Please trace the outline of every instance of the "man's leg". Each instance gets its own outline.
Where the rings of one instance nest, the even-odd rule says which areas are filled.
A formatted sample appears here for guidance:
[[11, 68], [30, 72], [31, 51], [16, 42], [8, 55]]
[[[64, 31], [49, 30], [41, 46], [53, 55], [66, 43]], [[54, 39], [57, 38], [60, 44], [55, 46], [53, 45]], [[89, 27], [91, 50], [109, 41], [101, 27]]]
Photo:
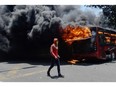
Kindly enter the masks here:
[[50, 76], [50, 72], [51, 70], [54, 66], [54, 62], [55, 62], [53, 58], [52, 58], [50, 67], [49, 68], [47, 72], [47, 75]]
[[56, 63], [58, 72], [58, 76], [60, 77], [64, 77], [65, 76], [61, 75], [60, 68], [60, 60], [58, 59], [56, 59]]
[[61, 74], [60, 71], [60, 60], [59, 59], [55, 59], [57, 60], [55, 61], [57, 66], [58, 75]]

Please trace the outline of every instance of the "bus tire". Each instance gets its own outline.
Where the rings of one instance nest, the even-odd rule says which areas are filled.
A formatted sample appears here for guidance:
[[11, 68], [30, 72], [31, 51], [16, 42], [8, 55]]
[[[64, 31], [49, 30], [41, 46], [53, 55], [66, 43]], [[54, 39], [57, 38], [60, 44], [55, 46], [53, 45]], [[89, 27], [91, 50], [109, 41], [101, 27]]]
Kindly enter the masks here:
[[116, 56], [114, 52], [112, 52], [111, 55], [111, 60], [114, 60]]
[[109, 53], [111, 54], [106, 54], [106, 60], [111, 61], [115, 59], [115, 57], [116, 57], [114, 52]]
[[109, 54], [106, 54], [106, 59], [107, 61], [111, 61], [111, 53], [107, 53]]

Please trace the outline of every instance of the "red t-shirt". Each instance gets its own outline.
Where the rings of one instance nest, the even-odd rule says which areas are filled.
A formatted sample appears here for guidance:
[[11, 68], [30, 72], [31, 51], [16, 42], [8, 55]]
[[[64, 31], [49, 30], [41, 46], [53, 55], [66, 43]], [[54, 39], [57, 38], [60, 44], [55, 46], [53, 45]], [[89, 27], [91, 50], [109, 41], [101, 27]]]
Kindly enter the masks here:
[[50, 52], [51, 54], [54, 58], [58, 58], [59, 57], [58, 52], [58, 47], [54, 45], [56, 44], [52, 44], [50, 48]]

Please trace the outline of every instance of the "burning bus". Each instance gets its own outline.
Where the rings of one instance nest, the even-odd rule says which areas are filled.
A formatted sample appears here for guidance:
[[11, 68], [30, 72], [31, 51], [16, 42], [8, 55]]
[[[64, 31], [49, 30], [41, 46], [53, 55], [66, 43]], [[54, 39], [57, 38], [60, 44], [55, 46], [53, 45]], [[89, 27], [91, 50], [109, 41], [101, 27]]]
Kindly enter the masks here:
[[69, 26], [71, 25], [66, 26], [63, 30], [62, 28], [61, 35], [61, 42], [59, 44], [61, 57], [62, 56], [66, 58], [77, 59], [81, 61], [84, 59], [84, 60], [93, 59], [111, 60], [114, 60], [116, 56], [116, 32], [115, 30], [107, 29], [99, 27], [95, 27], [79, 26]]

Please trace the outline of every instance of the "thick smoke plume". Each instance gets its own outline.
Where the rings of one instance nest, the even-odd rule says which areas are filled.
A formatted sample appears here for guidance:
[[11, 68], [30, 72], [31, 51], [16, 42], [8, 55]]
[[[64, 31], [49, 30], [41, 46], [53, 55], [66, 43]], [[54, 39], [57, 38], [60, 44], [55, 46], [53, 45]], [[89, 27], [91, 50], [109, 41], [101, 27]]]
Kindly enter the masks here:
[[53, 10], [53, 7], [51, 10], [51, 6], [21, 6], [23, 5], [13, 6], [14, 5], [10, 6], [9, 5], [7, 6], [0, 6], [0, 50], [3, 51], [18, 54], [23, 53], [25, 54], [32, 50], [37, 48], [38, 49], [42, 49], [41, 47], [45, 48], [45, 46], [49, 46], [51, 44], [52, 40], [56, 35], [57, 37], [57, 33], [54, 33], [58, 31], [57, 29], [59, 29], [59, 25], [61, 21], [61, 19], [57, 17], [56, 16], [56, 11]]
[[[31, 5], [33, 6], [27, 5], [7, 5], [5, 6], [1, 5], [0, 8], [0, 51], [2, 51], [12, 53], [18, 55], [18, 54], [23, 55], [28, 54], [36, 49], [38, 50], [42, 49], [47, 48], [49, 48], [50, 44], [51, 44], [54, 37], [58, 37], [59, 35], [59, 28], [60, 30], [63, 26], [73, 22], [78, 23], [76, 24], [87, 25], [85, 24], [95, 25], [99, 24], [100, 18], [95, 15], [94, 12], [89, 11], [85, 11], [85, 12], [80, 9], [80, 6], [41, 6]], [[40, 53], [38, 51], [36, 52]]]
[[96, 26], [94, 25], [99, 26], [100, 25], [102, 13], [98, 15], [94, 14], [96, 13], [91, 10], [89, 10], [89, 9], [84, 11], [82, 10], [80, 5], [72, 5], [74, 6], [70, 5], [65, 6], [61, 5], [62, 6], [55, 6], [56, 12], [58, 13], [58, 17], [59, 15], [63, 21], [63, 22], [67, 23], [74, 22], [79, 25], [92, 25]]

